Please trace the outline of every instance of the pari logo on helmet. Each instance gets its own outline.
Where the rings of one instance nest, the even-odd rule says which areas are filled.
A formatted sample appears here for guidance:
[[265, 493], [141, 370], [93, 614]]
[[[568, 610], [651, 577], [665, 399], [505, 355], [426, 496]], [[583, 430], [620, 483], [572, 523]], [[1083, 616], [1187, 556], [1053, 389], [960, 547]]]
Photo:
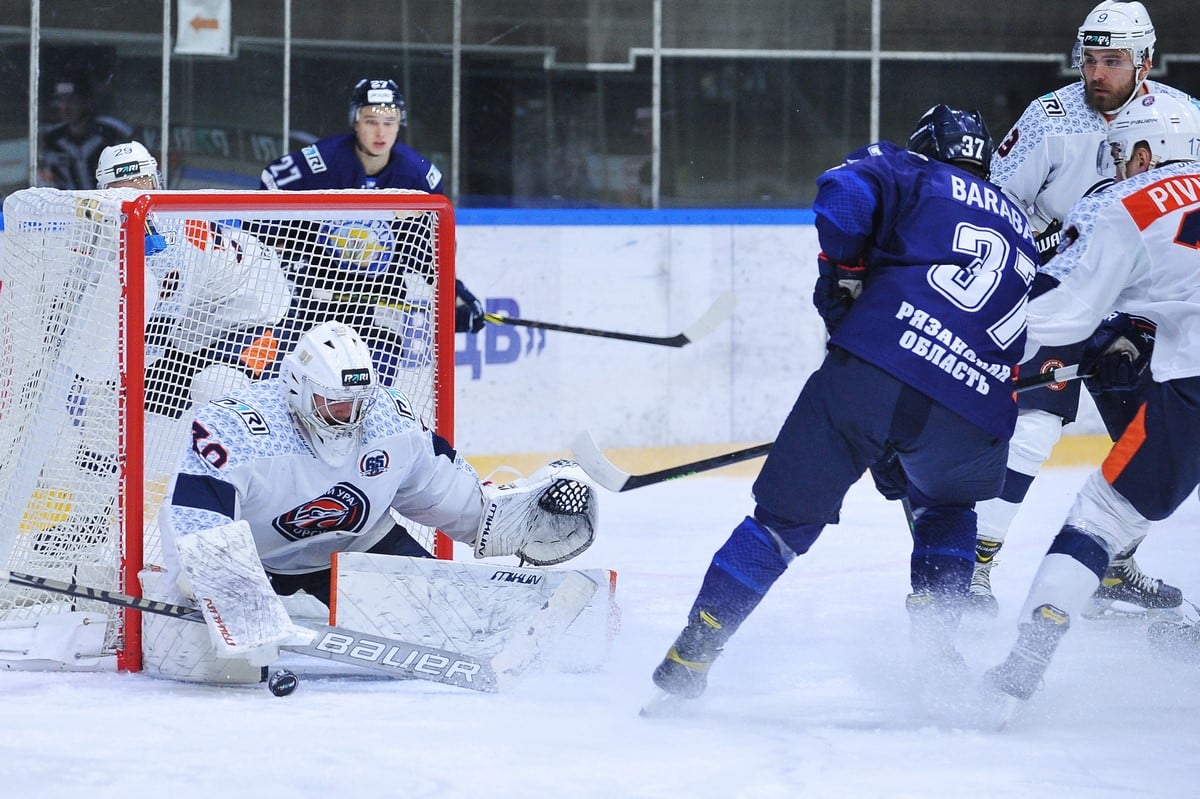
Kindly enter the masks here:
[[369, 368], [356, 368], [352, 369], [345, 369], [342, 373], [342, 386], [348, 388], [369, 386], [373, 383], [372, 376], [372, 370]]
[[1083, 52], [1090, 49], [1107, 50], [1126, 50], [1130, 52], [1134, 68], [1139, 68], [1152, 59], [1156, 41], [1155, 30], [1145, 7], [1140, 1], [1124, 2], [1116, 0], [1105, 0], [1093, 8], [1079, 28], [1073, 52], [1073, 67], [1080, 68], [1083, 62]]
[[103, 189], [109, 188], [132, 187], [150, 189], [156, 189], [161, 187], [157, 161], [141, 143], [134, 141], [106, 147], [101, 153], [95, 175], [98, 188]]

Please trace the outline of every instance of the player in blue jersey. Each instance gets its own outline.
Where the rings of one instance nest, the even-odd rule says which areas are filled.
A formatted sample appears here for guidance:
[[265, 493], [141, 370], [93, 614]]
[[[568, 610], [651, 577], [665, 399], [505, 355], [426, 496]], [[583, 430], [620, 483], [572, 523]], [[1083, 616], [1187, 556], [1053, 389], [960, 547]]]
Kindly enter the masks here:
[[[274, 190], [372, 189], [408, 189], [443, 194], [443, 177], [438, 167], [398, 140], [399, 129], [407, 124], [406, 103], [396, 83], [389, 79], [362, 79], [352, 90], [349, 111], [350, 131], [321, 139], [299, 150], [284, 155], [269, 163], [261, 174], [260, 188]], [[478, 333], [485, 324], [483, 306], [474, 294], [458, 279], [455, 327], [456, 332]]]
[[885, 141], [863, 148], [818, 178], [814, 210], [821, 249], [814, 301], [831, 334], [826, 359], [804, 386], [753, 487], [756, 506], [713, 557], [683, 630], [652, 675], [660, 691], [645, 712], [703, 693], [711, 663], [795, 556], [807, 552], [827, 524], [837, 523], [844, 495], [871, 465], [893, 451], [908, 477], [906, 496], [914, 514], [909, 609], [919, 673], [934, 680], [964, 676], [965, 667], [952, 642], [972, 574], [976, 529], [974, 503], [997, 495], [1004, 482], [1007, 445], [1017, 417], [1010, 379], [1025, 345], [1024, 309], [1038, 254], [1026, 215], [987, 180], [993, 143], [980, 114], [939, 105], [925, 112], [905, 149]]

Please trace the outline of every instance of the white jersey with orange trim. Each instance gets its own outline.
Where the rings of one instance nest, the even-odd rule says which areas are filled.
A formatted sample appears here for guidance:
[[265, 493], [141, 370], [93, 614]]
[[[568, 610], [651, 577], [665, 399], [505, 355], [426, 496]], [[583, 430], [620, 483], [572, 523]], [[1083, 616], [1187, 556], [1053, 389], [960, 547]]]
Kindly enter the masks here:
[[[1026, 211], [1034, 228], [1039, 232], [1064, 219], [1074, 202], [1115, 177], [1115, 166], [1111, 158], [1107, 142], [1108, 122], [1104, 116], [1086, 105], [1083, 81], [1078, 81], [1033, 100], [996, 150], [992, 161], [990, 181], [998, 185]], [[1144, 85], [1148, 92], [1168, 94], [1185, 101], [1196, 102], [1192, 97], [1170, 86], [1147, 80]]]
[[1150, 367], [1157, 382], [1200, 375], [1200, 162], [1179, 162], [1153, 169], [1080, 200], [1068, 214], [1058, 255], [1040, 270], [1059, 282], [1057, 286], [1029, 303], [1027, 317], [1029, 341], [1047, 345], [1066, 344], [1086, 339], [1104, 317], [1114, 308], [1155, 321], [1158, 330]]

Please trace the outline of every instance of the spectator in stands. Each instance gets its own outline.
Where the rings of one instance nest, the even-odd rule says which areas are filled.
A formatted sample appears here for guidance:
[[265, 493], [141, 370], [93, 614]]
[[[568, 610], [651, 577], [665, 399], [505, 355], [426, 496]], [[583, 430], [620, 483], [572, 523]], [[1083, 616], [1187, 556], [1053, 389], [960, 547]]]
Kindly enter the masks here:
[[60, 121], [47, 129], [44, 133], [38, 175], [38, 184], [66, 190], [84, 190], [94, 188], [96, 172], [101, 152], [105, 147], [130, 140], [133, 132], [127, 124], [113, 117], [95, 114], [93, 83], [89, 75], [81, 70], [64, 75], [53, 83], [53, 99]]

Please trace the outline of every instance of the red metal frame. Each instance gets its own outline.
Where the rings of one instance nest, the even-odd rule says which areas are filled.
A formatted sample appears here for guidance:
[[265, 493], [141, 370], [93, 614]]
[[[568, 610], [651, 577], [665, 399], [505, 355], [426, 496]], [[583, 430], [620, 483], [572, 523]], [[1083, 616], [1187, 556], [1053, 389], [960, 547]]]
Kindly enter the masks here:
[[[142, 596], [138, 574], [143, 565], [144, 505], [143, 431], [144, 427], [144, 346], [129, 347], [128, 341], [142, 342], [143, 332], [139, 327], [144, 319], [144, 233], [147, 216], [156, 211], [282, 211], [321, 208], [314, 196], [343, 211], [401, 208], [436, 211], [439, 215], [437, 251], [442, 289], [438, 295], [437, 318], [449, 322], [439, 326], [434, 387], [437, 397], [436, 432], [453, 442], [454, 398], [455, 223], [453, 205], [443, 195], [401, 194], [384, 191], [306, 192], [191, 192], [169, 191], [143, 195], [122, 204], [124, 246], [121, 257], [121, 391], [118, 398], [119, 412], [130, 422], [120, 429], [119, 450], [122, 467], [119, 503], [122, 526], [122, 591], [136, 597]], [[117, 667], [125, 672], [141, 670], [141, 612], [130, 608], [123, 611], [123, 649], [117, 653]], [[434, 554], [436, 558], [453, 559], [453, 541], [439, 530], [435, 535]], [[125, 457], [129, 453], [139, 453], [139, 457]]]

